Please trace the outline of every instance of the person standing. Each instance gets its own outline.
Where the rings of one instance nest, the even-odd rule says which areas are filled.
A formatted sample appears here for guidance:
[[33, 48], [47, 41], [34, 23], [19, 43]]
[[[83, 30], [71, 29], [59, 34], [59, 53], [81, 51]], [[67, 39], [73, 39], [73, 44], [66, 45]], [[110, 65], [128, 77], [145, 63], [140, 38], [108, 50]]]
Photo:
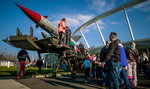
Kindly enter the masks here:
[[133, 42], [132, 42], [129, 47], [126, 48], [126, 54], [128, 61], [131, 66], [132, 70], [131, 68], [133, 78], [133, 82], [134, 86], [137, 86], [137, 68], [136, 70], [137, 63], [139, 59], [139, 53], [137, 49], [136, 48], [136, 44]]
[[147, 73], [146, 75], [147, 71], [147, 67], [149, 67], [147, 65], [149, 64], [149, 60], [145, 52], [143, 52], [141, 57], [142, 65], [142, 69], [146, 77]]
[[137, 74], [141, 73], [141, 71], [142, 69], [145, 74], [146, 72], [146, 64], [150, 63], [149, 62], [148, 56], [147, 56], [145, 52], [142, 52], [142, 55], [141, 55], [137, 65], [138, 67], [139, 73]]
[[64, 36], [66, 28], [66, 18], [62, 18], [60, 22], [59, 20], [58, 27], [59, 39], [60, 40], [59, 43], [60, 44], [64, 43]]
[[89, 82], [90, 75], [90, 71], [91, 65], [88, 55], [85, 57], [85, 59], [81, 67], [81, 70], [84, 66], [85, 72], [85, 83]]
[[106, 65], [108, 65], [108, 70], [107, 74], [108, 86], [109, 89], [119, 89], [118, 78], [119, 80], [119, 75], [120, 61], [120, 52], [118, 42], [117, 43], [116, 38], [117, 34], [115, 32], [111, 32], [109, 36], [109, 38], [111, 42], [109, 48], [109, 50], [106, 56], [106, 61], [103, 62], [107, 62]]
[[[128, 79], [127, 74], [125, 68], [126, 67], [128, 66], [127, 58], [125, 52], [125, 51], [122, 44], [121, 45], [121, 41], [118, 39], [117, 39], [120, 51], [120, 67], [119, 71], [120, 75], [119, 73], [120, 76], [120, 80], [123, 80], [125, 84], [124, 88], [129, 89], [131, 89], [129, 80]], [[121, 85], [121, 82], [120, 83]]]
[[92, 54], [92, 58], [90, 59], [92, 66], [91, 75], [92, 73], [92, 78], [95, 79], [96, 79], [96, 58], [95, 54]]
[[[106, 56], [107, 56], [109, 50], [110, 41], [106, 41], [106, 45], [102, 49], [100, 53], [100, 62], [101, 62], [101, 76], [103, 80], [102, 80], [102, 86], [106, 86], [106, 83], [107, 83], [107, 69], [108, 69], [108, 65], [107, 64], [105, 65], [105, 61], [106, 61]], [[105, 66], [104, 65], [105, 65]]]
[[78, 56], [80, 56], [81, 52], [80, 54], [80, 49], [78, 43], [76, 46], [76, 51]]
[[98, 81], [101, 77], [101, 71], [102, 73], [100, 60], [100, 55], [97, 55], [96, 62], [95, 61], [96, 67], [96, 77]]
[[128, 61], [127, 72], [127, 76], [130, 83], [130, 87], [133, 89], [135, 88], [135, 85], [133, 83], [133, 78], [132, 67], [130, 63]]
[[30, 58], [26, 50], [22, 49], [23, 50], [20, 50], [17, 56], [20, 66], [20, 68], [19, 72], [17, 76], [17, 79], [21, 79], [20, 78], [22, 71], [24, 76], [25, 76], [25, 67], [26, 59], [28, 59], [30, 63]]
[[149, 59], [145, 52], [143, 52], [141, 57], [141, 61], [147, 63], [149, 63]]
[[104, 62], [106, 59], [107, 54], [109, 50], [110, 41], [106, 41], [106, 44], [102, 49], [100, 53], [100, 62]]
[[69, 45], [71, 40], [71, 32], [70, 28], [66, 26], [66, 45], [70, 46]]
[[43, 64], [43, 59], [39, 58], [36, 63], [37, 66], [39, 67], [38, 72], [39, 73], [41, 73], [41, 69]]
[[81, 58], [84, 58], [85, 54], [84, 44], [83, 46], [82, 42], [81, 41], [79, 45], [81, 56]]

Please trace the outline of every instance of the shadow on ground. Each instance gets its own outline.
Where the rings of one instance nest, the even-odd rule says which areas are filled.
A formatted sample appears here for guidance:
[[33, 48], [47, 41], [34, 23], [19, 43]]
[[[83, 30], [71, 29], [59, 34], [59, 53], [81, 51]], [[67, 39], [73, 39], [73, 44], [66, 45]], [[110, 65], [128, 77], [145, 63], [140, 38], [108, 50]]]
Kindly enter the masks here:
[[[73, 80], [69, 78], [57, 78], [54, 80], [58, 80], [59, 81], [49, 80], [41, 79], [41, 80], [46, 82], [55, 86], [60, 86], [58, 85], [63, 86], [75, 89], [84, 89], [83, 86], [91, 88], [94, 88], [99, 89], [97, 88], [101, 89], [97, 86], [100, 85], [100, 81], [95, 80], [91, 80], [90, 83], [86, 84], [85, 84], [83, 79], [81, 80], [79, 79]], [[82, 87], [79, 87], [80, 84]]]

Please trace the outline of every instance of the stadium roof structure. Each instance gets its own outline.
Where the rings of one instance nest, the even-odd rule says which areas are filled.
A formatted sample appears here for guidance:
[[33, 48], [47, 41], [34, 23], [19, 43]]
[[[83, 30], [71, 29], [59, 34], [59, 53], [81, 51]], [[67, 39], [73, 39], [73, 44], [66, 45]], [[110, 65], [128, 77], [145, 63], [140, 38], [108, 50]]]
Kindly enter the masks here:
[[125, 8], [126, 8], [139, 4], [143, 2], [147, 1], [149, 0], [132, 0], [132, 1], [123, 5], [110, 10], [100, 15], [99, 15], [96, 17], [88, 21], [79, 27], [73, 34], [74, 35], [75, 35], [79, 32], [85, 28], [89, 25], [105, 17], [113, 14], [124, 9]]

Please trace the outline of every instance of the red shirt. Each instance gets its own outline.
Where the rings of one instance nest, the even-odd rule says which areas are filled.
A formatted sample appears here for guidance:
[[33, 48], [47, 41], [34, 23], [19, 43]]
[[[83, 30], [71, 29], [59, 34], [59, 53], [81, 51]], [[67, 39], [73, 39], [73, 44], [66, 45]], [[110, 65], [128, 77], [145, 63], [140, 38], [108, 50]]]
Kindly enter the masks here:
[[62, 32], [65, 33], [65, 31], [66, 25], [64, 21], [60, 21], [58, 24], [58, 32]]

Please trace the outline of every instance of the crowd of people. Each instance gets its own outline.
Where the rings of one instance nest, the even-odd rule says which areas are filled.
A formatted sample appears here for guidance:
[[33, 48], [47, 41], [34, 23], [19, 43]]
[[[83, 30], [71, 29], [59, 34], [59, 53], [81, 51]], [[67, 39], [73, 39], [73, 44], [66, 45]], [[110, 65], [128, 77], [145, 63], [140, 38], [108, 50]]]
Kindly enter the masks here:
[[[150, 65], [150, 61], [145, 52], [143, 52], [141, 58], [137, 49], [136, 48], [136, 44], [133, 42], [128, 46], [124, 49], [124, 48], [120, 40], [118, 39], [117, 38], [117, 33], [113, 32], [111, 32], [109, 36], [110, 41], [106, 41], [106, 45], [102, 48], [100, 54], [94, 55], [96, 54], [91, 54], [87, 52], [86, 51], [82, 42], [74, 47], [73, 46], [75, 53], [76, 51], [77, 55], [83, 59], [85, 59], [81, 67], [81, 69], [84, 68], [85, 70], [85, 83], [88, 83], [92, 77], [92, 79], [102, 79], [101, 84], [102, 86], [106, 86], [110, 89], [119, 89], [119, 87], [121, 84], [124, 88], [129, 89], [135, 88], [136, 85], [137, 87], [137, 67], [138, 69], [138, 73], [140, 73], [143, 71], [145, 75], [145, 77], [150, 76], [147, 74], [150, 74], [150, 69], [148, 65]], [[60, 46], [62, 44], [70, 45], [71, 30], [66, 25], [66, 19], [64, 18], [62, 18], [60, 22], [58, 24], [59, 42]], [[24, 74], [25, 69], [24, 65], [26, 60], [26, 58], [30, 60], [30, 59], [26, 51], [25, 50], [21, 50], [18, 54], [18, 57], [20, 65], [20, 70], [17, 76], [19, 79], [22, 71]], [[39, 66], [39, 71], [41, 71], [41, 66]], [[37, 64], [40, 65], [42, 64]]]
[[[143, 53], [141, 57], [140, 58], [139, 53], [137, 49], [136, 48], [136, 44], [133, 42], [128, 46], [124, 49], [123, 45], [122, 45], [120, 40], [116, 38], [117, 36], [118, 35], [114, 32], [111, 32], [109, 37], [110, 39], [110, 41], [106, 41], [106, 45], [102, 48], [100, 54], [96, 56], [94, 55], [96, 54], [89, 55], [91, 54], [86, 54], [85, 59], [81, 67], [85, 69], [85, 83], [91, 82], [90, 81], [91, 78], [96, 79], [100, 78], [102, 79], [101, 84], [102, 86], [106, 86], [110, 89], [119, 89], [119, 86], [123, 86], [122, 87], [127, 89], [131, 89], [135, 88], [136, 85], [137, 87], [137, 68], [140, 70], [138, 70], [140, 73], [142, 69], [145, 74], [145, 76], [148, 76], [150, 69], [148, 68], [150, 63], [146, 53]], [[145, 67], [146, 66], [148, 67]]]

